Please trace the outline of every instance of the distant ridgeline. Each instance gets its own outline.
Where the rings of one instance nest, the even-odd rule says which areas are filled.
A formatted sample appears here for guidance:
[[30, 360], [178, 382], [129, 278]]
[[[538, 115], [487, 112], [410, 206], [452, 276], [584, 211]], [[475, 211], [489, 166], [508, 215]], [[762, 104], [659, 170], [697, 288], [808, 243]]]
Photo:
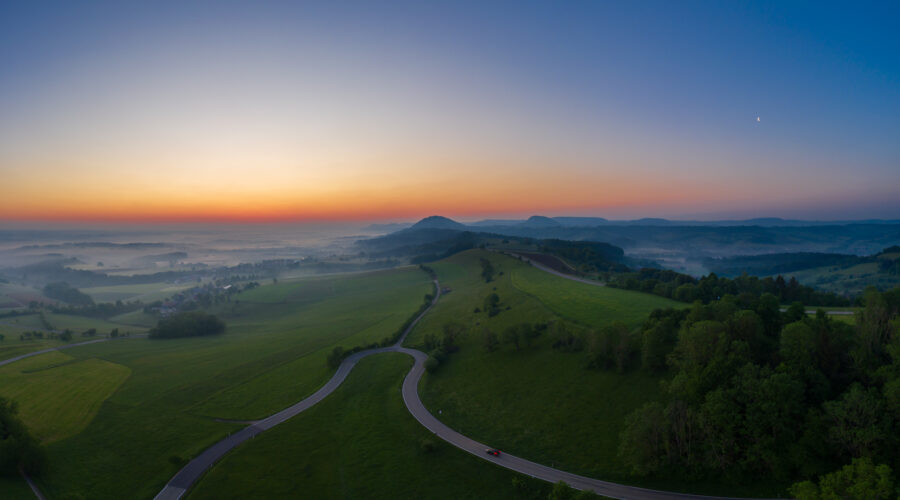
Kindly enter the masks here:
[[703, 263], [706, 268], [713, 272], [727, 276], [735, 276], [745, 273], [759, 275], [772, 275], [827, 266], [845, 268], [860, 264], [871, 263], [877, 263], [882, 271], [892, 274], [900, 274], [900, 266], [898, 262], [900, 255], [900, 246], [891, 246], [874, 255], [868, 256], [862, 256], [843, 254], [803, 252], [791, 253], [784, 253], [704, 259]]
[[832, 293], [822, 292], [801, 284], [794, 278], [786, 280], [782, 276], [762, 278], [747, 275], [732, 279], [711, 274], [701, 278], [659, 268], [656, 262], [628, 258], [622, 248], [606, 243], [591, 241], [577, 241], [554, 239], [538, 239], [464, 230], [452, 225], [458, 223], [436, 220], [433, 216], [412, 227], [384, 236], [356, 242], [371, 256], [386, 257], [407, 257], [414, 263], [423, 263], [441, 259], [465, 250], [478, 247], [490, 247], [510, 250], [535, 251], [559, 257], [574, 268], [576, 273], [583, 275], [595, 275], [606, 281], [609, 286], [645, 292], [685, 302], [701, 301], [706, 304], [727, 295], [749, 294], [756, 296], [770, 292], [782, 303], [801, 302], [805, 304], [823, 306], [846, 306], [852, 303], [851, 299]]

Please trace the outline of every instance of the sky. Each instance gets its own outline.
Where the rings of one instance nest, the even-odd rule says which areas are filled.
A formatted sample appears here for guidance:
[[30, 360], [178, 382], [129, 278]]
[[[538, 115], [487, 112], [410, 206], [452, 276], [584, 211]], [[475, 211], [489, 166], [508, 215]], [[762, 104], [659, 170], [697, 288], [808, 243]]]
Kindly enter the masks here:
[[462, 218], [541, 215], [590, 215], [606, 217], [737, 218], [768, 216], [809, 219], [900, 218], [900, 7], [899, 3], [570, 1], [566, 2], [265, 2], [195, 1], [179, 2], [5, 2], [0, 5], [0, 222], [263, 222], [412, 219], [433, 214]]

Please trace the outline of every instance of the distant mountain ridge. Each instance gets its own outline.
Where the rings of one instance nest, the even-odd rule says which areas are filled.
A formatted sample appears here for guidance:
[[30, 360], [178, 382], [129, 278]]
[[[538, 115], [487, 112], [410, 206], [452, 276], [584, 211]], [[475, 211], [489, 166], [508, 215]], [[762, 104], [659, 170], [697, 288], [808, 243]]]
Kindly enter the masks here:
[[427, 229], [451, 229], [464, 230], [468, 229], [466, 225], [455, 221], [446, 217], [434, 215], [432, 216], [426, 217], [411, 226], [408, 230]]
[[[892, 245], [900, 244], [900, 221], [812, 222], [771, 218], [740, 221], [712, 221], [708, 222], [674, 221], [663, 219], [640, 219], [632, 221], [610, 221], [602, 218], [584, 217], [549, 217], [536, 215], [524, 220], [489, 220], [466, 224], [441, 216], [434, 215], [423, 219], [410, 227], [392, 234], [410, 234], [424, 229], [446, 231], [470, 231], [525, 238], [604, 242], [628, 250], [631, 256], [648, 259], [667, 258], [659, 252], [675, 253], [675, 259], [698, 259], [778, 253], [808, 252], [870, 255]], [[422, 243], [426, 236], [420, 235], [408, 240]]]
[[[755, 218], [735, 220], [672, 220], [661, 218], [645, 218], [629, 220], [612, 220], [600, 217], [582, 217], [566, 216], [550, 217], [538, 215], [534, 215], [526, 219], [487, 219], [466, 224], [469, 227], [481, 227], [523, 225], [534, 226], [540, 224], [548, 226], [554, 222], [561, 226], [570, 227], [625, 226], [724, 226], [793, 227], [820, 226], [858, 224], [864, 224], [887, 225], [900, 224], [900, 219], [878, 219], [819, 221], [788, 219], [773, 217]], [[440, 218], [450, 220], [444, 217]]]

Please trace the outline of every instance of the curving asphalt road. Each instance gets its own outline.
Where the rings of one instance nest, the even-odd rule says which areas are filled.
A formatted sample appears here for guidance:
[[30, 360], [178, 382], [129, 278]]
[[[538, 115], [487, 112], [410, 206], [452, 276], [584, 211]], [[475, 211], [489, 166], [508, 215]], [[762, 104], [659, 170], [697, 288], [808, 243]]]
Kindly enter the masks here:
[[438, 420], [427, 410], [418, 395], [418, 386], [425, 371], [424, 364], [428, 357], [423, 351], [402, 347], [406, 337], [418, 322], [438, 301], [441, 289], [438, 281], [434, 280], [436, 294], [430, 306], [418, 316], [394, 345], [355, 353], [344, 360], [332, 378], [314, 394], [294, 405], [264, 419], [253, 422], [247, 427], [215, 444], [193, 459], [174, 476], [153, 500], [179, 500], [205, 471], [232, 449], [264, 431], [284, 422], [318, 403], [341, 385], [358, 361], [368, 356], [385, 352], [398, 352], [408, 354], [415, 359], [414, 365], [402, 383], [402, 395], [405, 405], [416, 420], [436, 436], [453, 445], [482, 459], [511, 470], [553, 483], [562, 481], [579, 490], [590, 490], [605, 496], [619, 499], [648, 500], [678, 499], [683, 500], [745, 500], [731, 497], [718, 497], [661, 491], [614, 483], [577, 475], [505, 453], [499, 456], [490, 456], [485, 451], [490, 447], [455, 431]]

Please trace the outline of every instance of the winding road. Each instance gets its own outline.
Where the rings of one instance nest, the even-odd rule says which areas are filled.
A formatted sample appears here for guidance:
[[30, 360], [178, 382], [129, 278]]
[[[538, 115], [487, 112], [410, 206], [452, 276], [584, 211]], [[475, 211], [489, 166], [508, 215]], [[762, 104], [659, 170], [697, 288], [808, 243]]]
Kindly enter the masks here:
[[[233, 448], [263, 432], [293, 417], [318, 403], [339, 387], [360, 360], [371, 355], [387, 352], [398, 352], [407, 354], [415, 358], [414, 366], [404, 379], [401, 390], [405, 405], [416, 420], [436, 436], [464, 451], [505, 468], [553, 483], [562, 481], [579, 490], [590, 490], [605, 496], [619, 499], [648, 500], [678, 499], [687, 500], [740, 500], [732, 497], [717, 497], [661, 491], [614, 483], [577, 475], [505, 453], [499, 456], [491, 456], [486, 453], [488, 446], [455, 431], [435, 418], [425, 407], [418, 395], [418, 385], [425, 372], [424, 363], [429, 355], [419, 350], [402, 347], [406, 337], [419, 321], [439, 301], [441, 288], [438, 281], [434, 280], [436, 294], [431, 304], [410, 325], [394, 345], [355, 353], [343, 361], [332, 378], [315, 393], [294, 405], [264, 419], [253, 422], [243, 429], [218, 442], [190, 461], [167, 483], [154, 500], [178, 500], [213, 465]], [[578, 278], [559, 274], [566, 278], [582, 281]]]

